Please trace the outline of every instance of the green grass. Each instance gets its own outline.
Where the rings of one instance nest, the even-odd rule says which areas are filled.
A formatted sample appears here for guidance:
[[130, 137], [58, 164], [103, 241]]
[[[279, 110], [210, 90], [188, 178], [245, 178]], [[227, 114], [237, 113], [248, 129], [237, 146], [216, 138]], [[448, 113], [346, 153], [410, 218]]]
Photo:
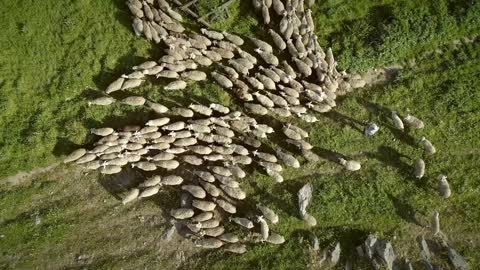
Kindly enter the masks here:
[[[344, 250], [342, 261], [347, 259], [352, 248], [363, 240], [368, 233], [375, 233], [392, 241], [397, 253], [416, 259], [419, 251], [413, 238], [428, 231], [424, 228], [434, 210], [440, 210], [443, 229], [453, 247], [468, 259], [473, 270], [480, 266], [478, 247], [480, 226], [479, 179], [480, 88], [480, 49], [478, 44], [463, 45], [455, 50], [443, 44], [478, 32], [480, 15], [478, 2], [444, 0], [433, 3], [417, 1], [337, 1], [320, 1], [314, 10], [319, 38], [323, 46], [332, 46], [341, 68], [356, 72], [372, 67], [399, 63], [415, 57], [418, 66], [402, 71], [397, 79], [388, 85], [358, 91], [340, 99], [335, 111], [321, 116], [317, 124], [298, 123], [308, 131], [315, 152], [322, 156], [335, 152], [360, 160], [363, 168], [359, 173], [345, 173], [339, 166], [324, 159], [316, 164], [308, 164], [300, 170], [286, 170], [284, 183], [278, 184], [261, 174], [256, 174], [245, 181], [244, 186], [249, 195], [248, 207], [262, 201], [277, 211], [282, 221], [271, 229], [286, 236], [288, 242], [283, 246], [255, 245], [243, 256], [227, 255], [221, 252], [204, 252], [185, 262], [183, 269], [305, 269], [313, 260], [306, 241], [310, 230], [317, 234], [323, 247], [330, 247], [339, 240]], [[159, 49], [136, 37], [131, 32], [128, 11], [122, 1], [39, 1], [4, 1], [0, 4], [1, 20], [0, 49], [0, 177], [54, 162], [79, 145], [89, 144], [94, 140], [88, 133], [88, 128], [104, 126], [118, 127], [126, 123], [142, 123], [151, 116], [149, 112], [117, 105], [106, 108], [88, 107], [85, 101], [102, 93], [91, 89], [103, 89], [110, 81], [150, 56], [160, 57]], [[90, 255], [86, 263], [94, 269], [145, 268], [155, 264], [170, 269], [175, 250], [159, 251], [158, 238], [165, 224], [151, 226], [138, 221], [140, 216], [150, 218], [159, 217], [159, 206], [168, 207], [178, 194], [166, 192], [154, 200], [123, 207], [101, 184], [105, 180], [96, 174], [82, 175], [71, 167], [61, 166], [54, 171], [17, 187], [0, 185], [0, 265], [4, 268], [74, 268], [83, 265], [74, 259], [81, 254]], [[194, 84], [186, 92], [162, 93], [155, 80], [134, 91], [169, 105], [194, 101], [214, 101], [233, 106], [238, 105], [230, 95], [212, 83]], [[215, 23], [215, 28], [231, 30], [244, 35], [265, 35], [255, 18], [248, 1], [233, 3], [231, 19]], [[309, 230], [297, 216], [296, 192], [306, 181], [314, 184], [315, 194], [309, 210], [318, 220], [318, 227]], [[423, 154], [416, 143], [422, 135], [428, 137], [438, 149], [438, 153], [427, 159], [427, 177], [420, 182], [412, 178], [412, 163]], [[426, 121], [426, 130], [401, 133], [394, 130], [388, 118], [391, 108], [404, 115], [408, 111]], [[452, 199], [442, 200], [435, 193], [436, 178], [441, 172], [448, 175], [453, 191]], [[382, 127], [374, 138], [365, 138], [361, 132], [364, 121], [374, 121]], [[206, 13], [215, 1], [201, 1], [201, 11]], [[441, 55], [424, 53], [438, 47], [445, 52]], [[37, 215], [43, 221], [38, 225], [33, 224]]]

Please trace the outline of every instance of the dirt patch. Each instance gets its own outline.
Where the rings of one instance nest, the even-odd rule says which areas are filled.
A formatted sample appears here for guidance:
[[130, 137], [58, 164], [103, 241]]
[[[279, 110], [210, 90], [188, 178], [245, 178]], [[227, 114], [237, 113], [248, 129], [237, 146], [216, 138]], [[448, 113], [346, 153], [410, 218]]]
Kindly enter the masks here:
[[46, 167], [38, 168], [28, 172], [23, 171], [16, 174], [17, 175], [10, 176], [6, 178], [2, 181], [6, 182], [12, 185], [17, 185], [21, 184], [30, 179], [34, 178], [39, 175], [45, 173], [49, 172], [53, 170], [59, 166], [62, 163], [58, 162], [53, 164]]

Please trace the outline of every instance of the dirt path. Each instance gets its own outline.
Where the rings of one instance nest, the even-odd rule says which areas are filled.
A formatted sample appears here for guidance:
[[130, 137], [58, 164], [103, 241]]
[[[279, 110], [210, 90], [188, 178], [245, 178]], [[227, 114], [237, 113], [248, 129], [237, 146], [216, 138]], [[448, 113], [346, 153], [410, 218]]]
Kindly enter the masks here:
[[23, 183], [41, 174], [52, 171], [53, 170], [59, 166], [62, 163], [58, 162], [53, 164], [46, 167], [38, 168], [28, 172], [23, 171], [16, 174], [17, 175], [10, 176], [0, 181], [2, 182], [6, 182], [12, 185], [18, 185]]

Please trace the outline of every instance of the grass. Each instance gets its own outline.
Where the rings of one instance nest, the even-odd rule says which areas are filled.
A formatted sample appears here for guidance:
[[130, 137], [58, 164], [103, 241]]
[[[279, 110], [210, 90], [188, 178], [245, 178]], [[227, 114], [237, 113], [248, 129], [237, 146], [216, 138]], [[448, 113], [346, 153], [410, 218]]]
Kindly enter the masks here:
[[[243, 256], [227, 256], [221, 252], [202, 253], [186, 261], [182, 269], [306, 269], [315, 258], [308, 250], [306, 240], [310, 230], [318, 234], [322, 248], [331, 247], [337, 240], [343, 244], [342, 262], [348, 258], [352, 248], [365, 238], [368, 233], [376, 233], [392, 242], [397, 252], [416, 260], [419, 251], [413, 238], [427, 232], [425, 227], [433, 210], [440, 211], [443, 229], [453, 247], [468, 259], [473, 270], [480, 266], [480, 256], [478, 252], [480, 208], [478, 135], [480, 131], [479, 97], [480, 49], [477, 42], [454, 49], [445, 43], [479, 32], [479, 3], [467, 1], [438, 1], [434, 3], [414, 1], [358, 1], [354, 3], [329, 0], [315, 6], [317, 33], [323, 46], [332, 46], [341, 67], [354, 72], [416, 58], [417, 65], [404, 71], [390, 84], [356, 92], [341, 99], [335, 111], [322, 116], [316, 125], [299, 124], [309, 131], [314, 151], [324, 157], [336, 152], [361, 161], [363, 169], [357, 173], [345, 173], [339, 166], [324, 159], [317, 164], [308, 164], [301, 170], [286, 170], [284, 184], [277, 184], [257, 173], [244, 182], [252, 204], [262, 201], [280, 213], [281, 222], [271, 229], [286, 236], [288, 242], [283, 246], [255, 245]], [[103, 89], [110, 81], [150, 56], [157, 58], [161, 52], [142, 39], [136, 39], [130, 30], [128, 10], [120, 0], [95, 2], [74, 0], [67, 3], [47, 1], [3, 1], [0, 6], [2, 12], [0, 54], [0, 90], [0, 177], [52, 163], [76, 147], [93, 141], [87, 129], [106, 125], [117, 127], [127, 123], [142, 123], [151, 116], [147, 112], [118, 105], [106, 108], [87, 107], [86, 100], [102, 94], [97, 89]], [[17, 186], [0, 185], [0, 265], [4, 268], [76, 268], [87, 265], [94, 269], [143, 268], [156, 264], [171, 270], [177, 250], [184, 249], [187, 255], [194, 252], [186, 242], [162, 245], [159, 238], [165, 227], [160, 208], [170, 206], [178, 194], [167, 191], [157, 198], [127, 207], [120, 206], [106, 180], [96, 174], [84, 175], [69, 166], [61, 166], [54, 171]], [[210, 83], [192, 85], [189, 92], [161, 93], [153, 80], [135, 92], [169, 105], [209, 100], [235, 106], [235, 102], [225, 91]], [[232, 18], [215, 24], [215, 28], [232, 30], [244, 35], [261, 35], [262, 29], [246, 0], [232, 4]], [[307, 181], [313, 183], [315, 194], [310, 210], [320, 224], [308, 230], [296, 215], [296, 192]], [[427, 159], [427, 174], [425, 180], [417, 181], [411, 178], [412, 163], [423, 154], [416, 143], [421, 136], [429, 138], [439, 150], [435, 156]], [[401, 133], [394, 130], [388, 118], [390, 109], [419, 116], [426, 122], [425, 131]], [[434, 193], [437, 175], [442, 173], [448, 174], [454, 193], [448, 201], [442, 200]], [[365, 138], [361, 132], [364, 121], [374, 121], [382, 127], [374, 138]], [[207, 12], [212, 1], [201, 1], [201, 12]], [[444, 50], [442, 55], [424, 53], [437, 48]], [[35, 225], [37, 215], [42, 221]]]

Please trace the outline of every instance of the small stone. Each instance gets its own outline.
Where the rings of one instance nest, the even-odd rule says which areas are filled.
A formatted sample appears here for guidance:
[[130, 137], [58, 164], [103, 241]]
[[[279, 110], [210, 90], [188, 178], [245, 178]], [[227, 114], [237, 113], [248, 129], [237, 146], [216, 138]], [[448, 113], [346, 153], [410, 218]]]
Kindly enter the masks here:
[[331, 252], [330, 257], [330, 262], [333, 266], [337, 264], [340, 258], [341, 250], [340, 244], [338, 241], [333, 251]]

